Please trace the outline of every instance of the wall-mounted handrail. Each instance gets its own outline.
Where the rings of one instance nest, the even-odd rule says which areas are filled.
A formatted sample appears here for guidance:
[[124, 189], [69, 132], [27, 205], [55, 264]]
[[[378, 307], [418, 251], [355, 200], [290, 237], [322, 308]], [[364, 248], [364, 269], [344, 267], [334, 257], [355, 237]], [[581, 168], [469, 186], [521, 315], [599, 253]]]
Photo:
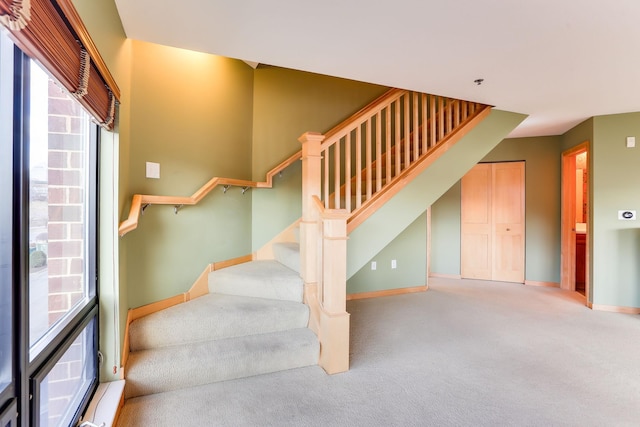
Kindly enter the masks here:
[[214, 189], [218, 186], [233, 186], [243, 188], [243, 193], [249, 188], [272, 188], [274, 176], [301, 158], [301, 151], [298, 151], [269, 171], [266, 175], [265, 181], [261, 182], [228, 178], [214, 177], [197, 190], [193, 195], [188, 197], [180, 196], [168, 196], [135, 194], [132, 198], [132, 202], [127, 219], [120, 223], [118, 231], [121, 237], [133, 230], [137, 228], [140, 216], [144, 208], [149, 205], [174, 205], [176, 213], [182, 206], [191, 205], [196, 205]]

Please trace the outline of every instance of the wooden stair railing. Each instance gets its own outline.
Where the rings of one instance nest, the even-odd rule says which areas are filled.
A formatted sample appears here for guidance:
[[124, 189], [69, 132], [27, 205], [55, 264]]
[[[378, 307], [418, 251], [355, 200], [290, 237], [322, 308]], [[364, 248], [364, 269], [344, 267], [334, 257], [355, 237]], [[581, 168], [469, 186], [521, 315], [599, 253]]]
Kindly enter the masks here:
[[320, 365], [330, 374], [349, 370], [349, 315], [346, 311], [346, 243], [348, 234], [440, 156], [490, 112], [490, 107], [482, 104], [396, 89], [392, 89], [325, 135], [309, 132], [302, 135], [299, 140], [302, 144], [302, 219], [300, 223], [301, 272], [305, 287], [305, 301], [310, 307], [311, 316], [310, 327], [317, 333], [321, 343]]
[[259, 182], [228, 178], [214, 177], [207, 182], [190, 197], [172, 196], [146, 195], [137, 194], [133, 196], [128, 218], [121, 223], [118, 230], [121, 237], [127, 233], [137, 228], [139, 218], [145, 207], [149, 205], [174, 205], [177, 209], [185, 205], [195, 205], [211, 192], [216, 186], [234, 186], [246, 188], [272, 188], [274, 176], [301, 158], [301, 151], [298, 151], [282, 162], [267, 173], [265, 182]]
[[374, 108], [370, 108], [367, 114], [355, 116], [342, 127], [326, 134], [321, 146], [322, 168], [322, 198], [326, 208], [343, 209], [349, 212], [348, 232], [352, 231], [399, 190], [407, 183], [441, 155], [478, 122], [490, 112], [490, 107], [482, 104], [409, 91], [391, 90], [383, 101]]

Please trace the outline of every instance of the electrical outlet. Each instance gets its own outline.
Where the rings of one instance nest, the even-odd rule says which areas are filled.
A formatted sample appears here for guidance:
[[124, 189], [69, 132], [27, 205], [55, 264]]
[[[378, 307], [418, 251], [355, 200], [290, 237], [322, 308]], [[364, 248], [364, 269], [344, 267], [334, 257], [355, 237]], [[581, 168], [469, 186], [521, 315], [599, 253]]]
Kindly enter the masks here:
[[391, 267], [392, 269], [396, 269], [397, 267], [397, 262], [395, 259], [391, 261]]
[[372, 261], [371, 264], [371, 270], [376, 270], [377, 268], [377, 263], [376, 261]]

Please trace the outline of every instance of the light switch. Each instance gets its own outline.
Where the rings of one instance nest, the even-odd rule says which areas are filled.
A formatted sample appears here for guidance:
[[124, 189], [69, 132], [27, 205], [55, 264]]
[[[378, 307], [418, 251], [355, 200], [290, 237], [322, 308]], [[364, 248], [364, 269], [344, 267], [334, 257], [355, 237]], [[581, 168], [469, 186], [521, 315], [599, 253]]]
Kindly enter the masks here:
[[629, 148], [634, 148], [635, 146], [635, 137], [633, 136], [628, 136], [626, 139], [626, 147]]
[[160, 179], [160, 163], [146, 162], [146, 178]]

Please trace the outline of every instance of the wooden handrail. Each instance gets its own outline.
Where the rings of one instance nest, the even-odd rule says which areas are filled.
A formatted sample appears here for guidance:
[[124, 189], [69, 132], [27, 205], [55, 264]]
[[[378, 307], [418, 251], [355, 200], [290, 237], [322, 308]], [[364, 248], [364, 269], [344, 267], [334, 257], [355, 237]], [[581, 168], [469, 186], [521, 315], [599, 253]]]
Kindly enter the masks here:
[[357, 124], [362, 122], [365, 118], [370, 117], [382, 109], [408, 92], [407, 90], [392, 88], [379, 97], [374, 100], [357, 112], [324, 134], [325, 138], [320, 148], [324, 150], [338, 139], [342, 137], [347, 131], [351, 129]]
[[266, 175], [266, 181], [260, 182], [228, 178], [215, 177], [211, 179], [200, 188], [190, 197], [178, 196], [170, 196], [148, 195], [135, 194], [132, 198], [132, 202], [127, 219], [120, 223], [118, 231], [121, 237], [133, 230], [137, 228], [141, 212], [144, 206], [155, 204], [160, 205], [172, 205], [176, 206], [187, 205], [196, 205], [216, 187], [222, 185], [257, 188], [272, 188], [274, 176], [301, 158], [301, 151], [298, 151], [269, 171]]

